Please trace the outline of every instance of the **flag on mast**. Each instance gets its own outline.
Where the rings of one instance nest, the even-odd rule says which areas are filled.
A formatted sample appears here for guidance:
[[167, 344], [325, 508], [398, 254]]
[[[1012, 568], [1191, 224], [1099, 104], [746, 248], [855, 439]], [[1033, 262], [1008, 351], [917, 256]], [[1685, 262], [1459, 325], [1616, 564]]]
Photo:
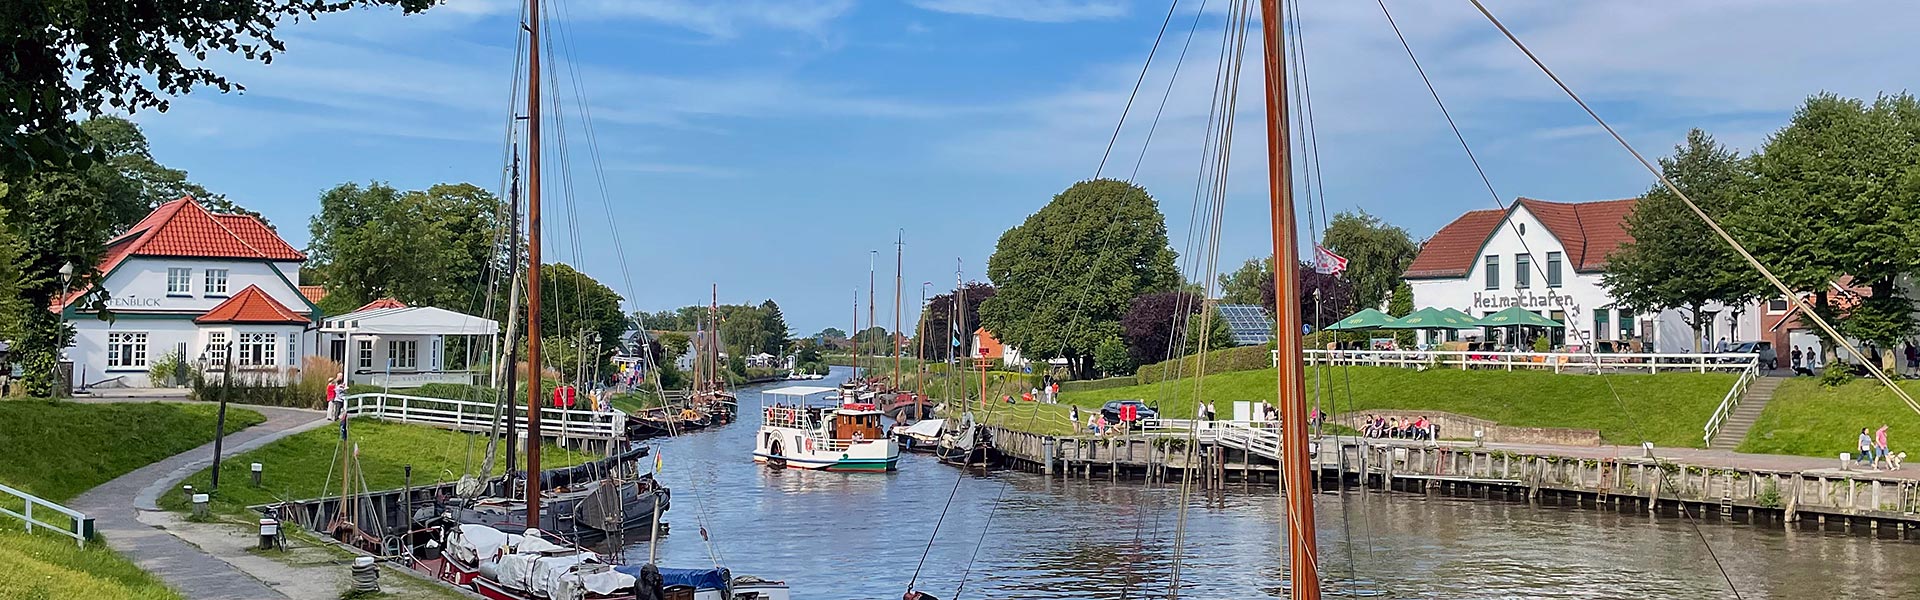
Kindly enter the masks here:
[[1336, 275], [1347, 269], [1348, 259], [1340, 256], [1322, 246], [1316, 244], [1315, 272], [1322, 274]]

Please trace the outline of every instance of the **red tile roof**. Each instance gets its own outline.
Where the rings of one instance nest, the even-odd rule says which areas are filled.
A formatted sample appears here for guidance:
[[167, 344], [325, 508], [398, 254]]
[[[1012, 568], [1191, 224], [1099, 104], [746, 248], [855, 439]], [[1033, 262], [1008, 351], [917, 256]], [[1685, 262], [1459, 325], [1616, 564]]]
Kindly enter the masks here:
[[1403, 275], [1409, 278], [1440, 278], [1465, 276], [1471, 269], [1482, 246], [1504, 222], [1506, 213], [1523, 206], [1559, 240], [1575, 272], [1588, 272], [1604, 269], [1608, 253], [1633, 239], [1626, 229], [1626, 220], [1639, 199], [1627, 199], [1574, 203], [1554, 202], [1522, 197], [1516, 200], [1507, 212], [1494, 209], [1470, 211], [1441, 229], [1423, 245], [1421, 252]]
[[197, 323], [208, 324], [222, 323], [241, 324], [302, 324], [310, 322], [308, 318], [290, 309], [264, 292], [256, 284], [250, 286], [193, 320]]
[[310, 302], [318, 303], [328, 295], [328, 291], [325, 286], [317, 285], [301, 285], [299, 288], [300, 293]]
[[[189, 196], [160, 205], [132, 227], [109, 241], [98, 270], [104, 276], [130, 256], [255, 259], [282, 261], [305, 261], [307, 256], [289, 245], [263, 223], [252, 216], [209, 213]], [[53, 309], [58, 310], [91, 290], [83, 288], [74, 290]]]
[[351, 312], [357, 312], [375, 309], [407, 308], [407, 305], [391, 297], [384, 297], [368, 303]]

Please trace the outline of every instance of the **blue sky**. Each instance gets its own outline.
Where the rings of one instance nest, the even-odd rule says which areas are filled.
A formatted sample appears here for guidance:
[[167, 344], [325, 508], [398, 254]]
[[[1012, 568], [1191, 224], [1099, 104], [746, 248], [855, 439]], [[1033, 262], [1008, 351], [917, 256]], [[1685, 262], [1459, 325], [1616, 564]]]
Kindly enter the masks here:
[[[560, 21], [557, 64], [566, 116], [574, 210], [551, 149], [547, 215], [580, 244], [549, 240], [548, 257], [579, 265], [628, 298], [630, 311], [701, 303], [716, 282], [723, 302], [778, 300], [797, 334], [848, 326], [855, 287], [865, 297], [868, 250], [881, 249], [882, 306], [890, 308], [893, 235], [906, 229], [906, 306], [915, 304], [922, 280], [951, 287], [956, 258], [977, 279], [998, 237], [1071, 183], [1091, 176], [1169, 3], [1141, 0], [546, 0]], [[244, 93], [201, 92], [177, 99], [169, 112], [138, 114], [160, 161], [270, 218], [293, 245], [303, 246], [319, 192], [342, 182], [386, 181], [407, 190], [458, 180], [500, 188], [519, 2], [508, 0], [454, 0], [419, 16], [369, 9], [281, 27], [288, 49], [269, 66], [215, 56], [212, 66], [248, 87]], [[1745, 151], [1759, 146], [1805, 96], [1823, 89], [1857, 97], [1899, 91], [1920, 72], [1904, 43], [1920, 5], [1858, 2], [1487, 2], [1642, 152], [1664, 154], [1693, 126]], [[1463, 211], [1493, 207], [1374, 3], [1309, 1], [1302, 9], [1328, 208], [1367, 210], [1424, 238]], [[1465, 2], [1388, 2], [1503, 197], [1586, 200], [1637, 196], [1652, 181]], [[1225, 1], [1210, 0], [1137, 180], [1160, 200], [1177, 248], [1183, 248]], [[1249, 57], [1220, 260], [1222, 270], [1267, 251], [1257, 57]], [[1114, 153], [1122, 177], [1139, 155], [1148, 119], [1169, 82], [1173, 53], [1160, 55]], [[576, 75], [590, 111], [607, 192], [601, 196], [572, 92]], [[1182, 0], [1162, 52], [1176, 52], [1201, 1]], [[626, 248], [625, 261], [613, 250], [614, 227]]]

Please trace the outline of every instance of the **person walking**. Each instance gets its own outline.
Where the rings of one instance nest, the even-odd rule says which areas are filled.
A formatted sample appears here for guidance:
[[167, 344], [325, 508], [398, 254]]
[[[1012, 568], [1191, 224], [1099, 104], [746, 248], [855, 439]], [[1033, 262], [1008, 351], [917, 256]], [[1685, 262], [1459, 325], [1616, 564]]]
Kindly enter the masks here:
[[1888, 425], [1884, 423], [1881, 427], [1876, 430], [1874, 442], [1874, 463], [1876, 470], [1880, 461], [1886, 460], [1890, 469], [1892, 466], [1888, 452]]
[[1803, 355], [1802, 350], [1798, 347], [1792, 347], [1791, 352], [1791, 363], [1794, 370], [1798, 371], [1802, 364], [1802, 359]]
[[1076, 424], [1080, 423], [1080, 413], [1078, 405], [1070, 405], [1070, 422]]
[[1858, 454], [1855, 458], [1855, 464], [1866, 464], [1871, 465], [1872, 457], [1874, 450], [1874, 441], [1870, 434], [1868, 427], [1863, 427], [1860, 431], [1856, 445]]

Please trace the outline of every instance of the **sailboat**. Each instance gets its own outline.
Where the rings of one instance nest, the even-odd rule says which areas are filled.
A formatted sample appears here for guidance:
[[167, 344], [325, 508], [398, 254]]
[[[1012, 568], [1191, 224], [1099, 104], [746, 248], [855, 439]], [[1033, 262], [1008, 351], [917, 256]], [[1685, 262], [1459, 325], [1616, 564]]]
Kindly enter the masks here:
[[676, 596], [708, 600], [788, 600], [785, 583], [734, 577], [725, 568], [674, 570], [653, 565], [619, 566], [583, 546], [596, 533], [602, 538], [640, 527], [650, 527], [654, 536], [660, 535], [659, 516], [668, 506], [670, 492], [634, 465], [648, 450], [636, 446], [603, 461], [544, 473], [540, 468], [542, 394], [541, 371], [541, 178], [541, 12], [539, 0], [528, 0], [525, 27], [528, 43], [527, 100], [528, 178], [527, 193], [527, 362], [530, 371], [526, 405], [527, 475], [517, 480], [511, 472], [501, 485], [485, 486], [498, 497], [427, 509], [440, 514], [425, 527], [409, 532], [409, 554], [416, 569], [494, 600], [527, 600], [535, 598], [585, 598], [616, 599], [663, 598], [671, 588]]

